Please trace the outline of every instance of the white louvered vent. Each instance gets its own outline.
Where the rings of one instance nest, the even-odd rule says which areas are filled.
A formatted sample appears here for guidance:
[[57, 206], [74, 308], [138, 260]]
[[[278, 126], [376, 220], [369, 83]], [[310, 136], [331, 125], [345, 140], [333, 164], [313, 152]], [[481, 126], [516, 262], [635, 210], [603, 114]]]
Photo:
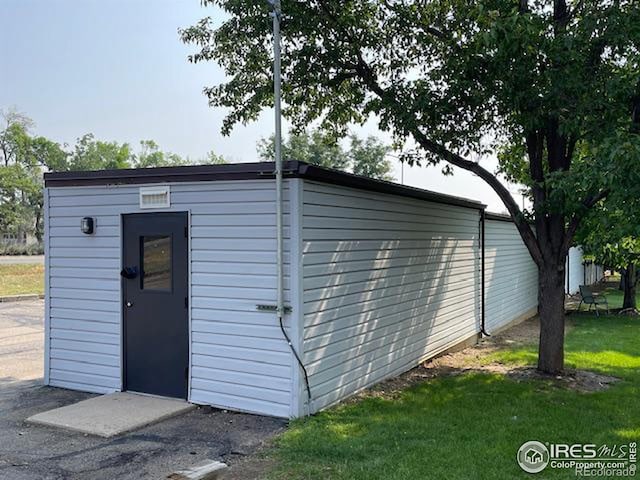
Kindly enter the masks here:
[[166, 208], [170, 207], [170, 189], [167, 185], [166, 187], [144, 187], [140, 188], [140, 193], [139, 200], [141, 209], [158, 208]]

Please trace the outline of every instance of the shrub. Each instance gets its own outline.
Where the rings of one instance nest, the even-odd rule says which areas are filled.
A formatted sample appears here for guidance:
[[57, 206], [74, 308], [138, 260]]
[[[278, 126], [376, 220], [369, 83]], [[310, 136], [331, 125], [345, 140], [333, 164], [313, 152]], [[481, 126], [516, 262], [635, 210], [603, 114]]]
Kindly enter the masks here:
[[0, 244], [0, 255], [42, 255], [44, 252], [44, 245], [41, 243], [28, 244], [30, 245], [22, 244]]

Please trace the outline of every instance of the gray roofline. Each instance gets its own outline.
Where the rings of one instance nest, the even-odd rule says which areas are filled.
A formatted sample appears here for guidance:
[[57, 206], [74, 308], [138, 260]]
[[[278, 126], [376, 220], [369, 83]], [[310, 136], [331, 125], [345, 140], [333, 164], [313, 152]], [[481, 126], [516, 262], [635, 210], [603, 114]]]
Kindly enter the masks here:
[[[266, 179], [274, 178], [274, 162], [258, 162], [212, 165], [168, 167], [112, 170], [44, 173], [45, 187], [97, 186], [102, 185], [121, 185], [207, 181]], [[482, 210], [487, 207], [481, 202], [374, 179], [296, 161], [287, 161], [283, 163], [284, 178], [300, 178], [365, 190], [402, 196], [434, 202]]]
[[485, 219], [488, 220], [500, 221], [509, 222], [513, 222], [513, 220], [511, 216], [507, 214], [489, 212], [485, 212]]

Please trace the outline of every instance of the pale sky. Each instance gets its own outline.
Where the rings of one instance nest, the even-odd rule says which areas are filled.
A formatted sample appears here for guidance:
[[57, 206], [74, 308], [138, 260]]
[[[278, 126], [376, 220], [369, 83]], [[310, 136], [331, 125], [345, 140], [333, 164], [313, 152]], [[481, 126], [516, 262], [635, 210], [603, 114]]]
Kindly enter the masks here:
[[[163, 149], [194, 158], [203, 157], [210, 149], [236, 162], [257, 161], [255, 142], [273, 132], [273, 112], [265, 111], [260, 120], [249, 125], [236, 127], [228, 138], [219, 134], [224, 111], [210, 108], [202, 92], [203, 86], [221, 83], [225, 76], [215, 64], [191, 65], [186, 58], [193, 48], [180, 42], [177, 31], [208, 15], [221, 19], [220, 11], [201, 8], [199, 0], [0, 0], [0, 108], [15, 108], [31, 117], [36, 122], [35, 132], [59, 142], [72, 144], [81, 135], [90, 132], [100, 139], [131, 143], [136, 149], [138, 140], [153, 139]], [[438, 168], [405, 167], [405, 184], [482, 201], [493, 211], [505, 211], [501, 201], [484, 182], [470, 174], [456, 169], [454, 177], [444, 177]], [[374, 121], [352, 130], [362, 136], [373, 134], [387, 141], [389, 136], [377, 129]], [[483, 165], [495, 169], [494, 162], [484, 160]], [[394, 176], [400, 182], [400, 170], [398, 165]]]

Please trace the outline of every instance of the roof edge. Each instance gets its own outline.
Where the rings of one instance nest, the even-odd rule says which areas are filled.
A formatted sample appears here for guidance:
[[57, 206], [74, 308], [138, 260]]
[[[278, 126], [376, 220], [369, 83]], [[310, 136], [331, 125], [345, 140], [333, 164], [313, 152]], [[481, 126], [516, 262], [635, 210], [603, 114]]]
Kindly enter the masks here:
[[[48, 172], [44, 174], [45, 187], [112, 185], [205, 181], [240, 180], [266, 178], [274, 178], [274, 162], [254, 162], [252, 163], [244, 163], [165, 167], [84, 171]], [[300, 162], [294, 161], [283, 162], [283, 173], [290, 176], [298, 170]]]
[[465, 207], [480, 210], [484, 210], [486, 205], [478, 201], [468, 199], [440, 193], [387, 181], [369, 178], [349, 173], [308, 164], [303, 162], [299, 162], [300, 167], [298, 174], [299, 177], [331, 184], [377, 192], [415, 198], [432, 202]]
[[511, 216], [507, 214], [498, 213], [490, 212], [486, 212], [485, 215], [485, 219], [488, 220], [500, 221], [507, 222], [512, 222], [513, 224], [513, 220]]
[[[253, 163], [147, 168], [93, 171], [53, 172], [43, 174], [46, 188], [84, 186], [123, 185], [140, 185], [154, 183], [164, 183], [268, 179], [275, 178], [275, 162], [255, 162]], [[288, 178], [302, 178], [330, 184], [407, 197], [479, 210], [483, 210], [487, 207], [481, 202], [390, 182], [368, 178], [349, 173], [317, 166], [298, 161], [284, 161], [283, 166], [283, 177]]]

